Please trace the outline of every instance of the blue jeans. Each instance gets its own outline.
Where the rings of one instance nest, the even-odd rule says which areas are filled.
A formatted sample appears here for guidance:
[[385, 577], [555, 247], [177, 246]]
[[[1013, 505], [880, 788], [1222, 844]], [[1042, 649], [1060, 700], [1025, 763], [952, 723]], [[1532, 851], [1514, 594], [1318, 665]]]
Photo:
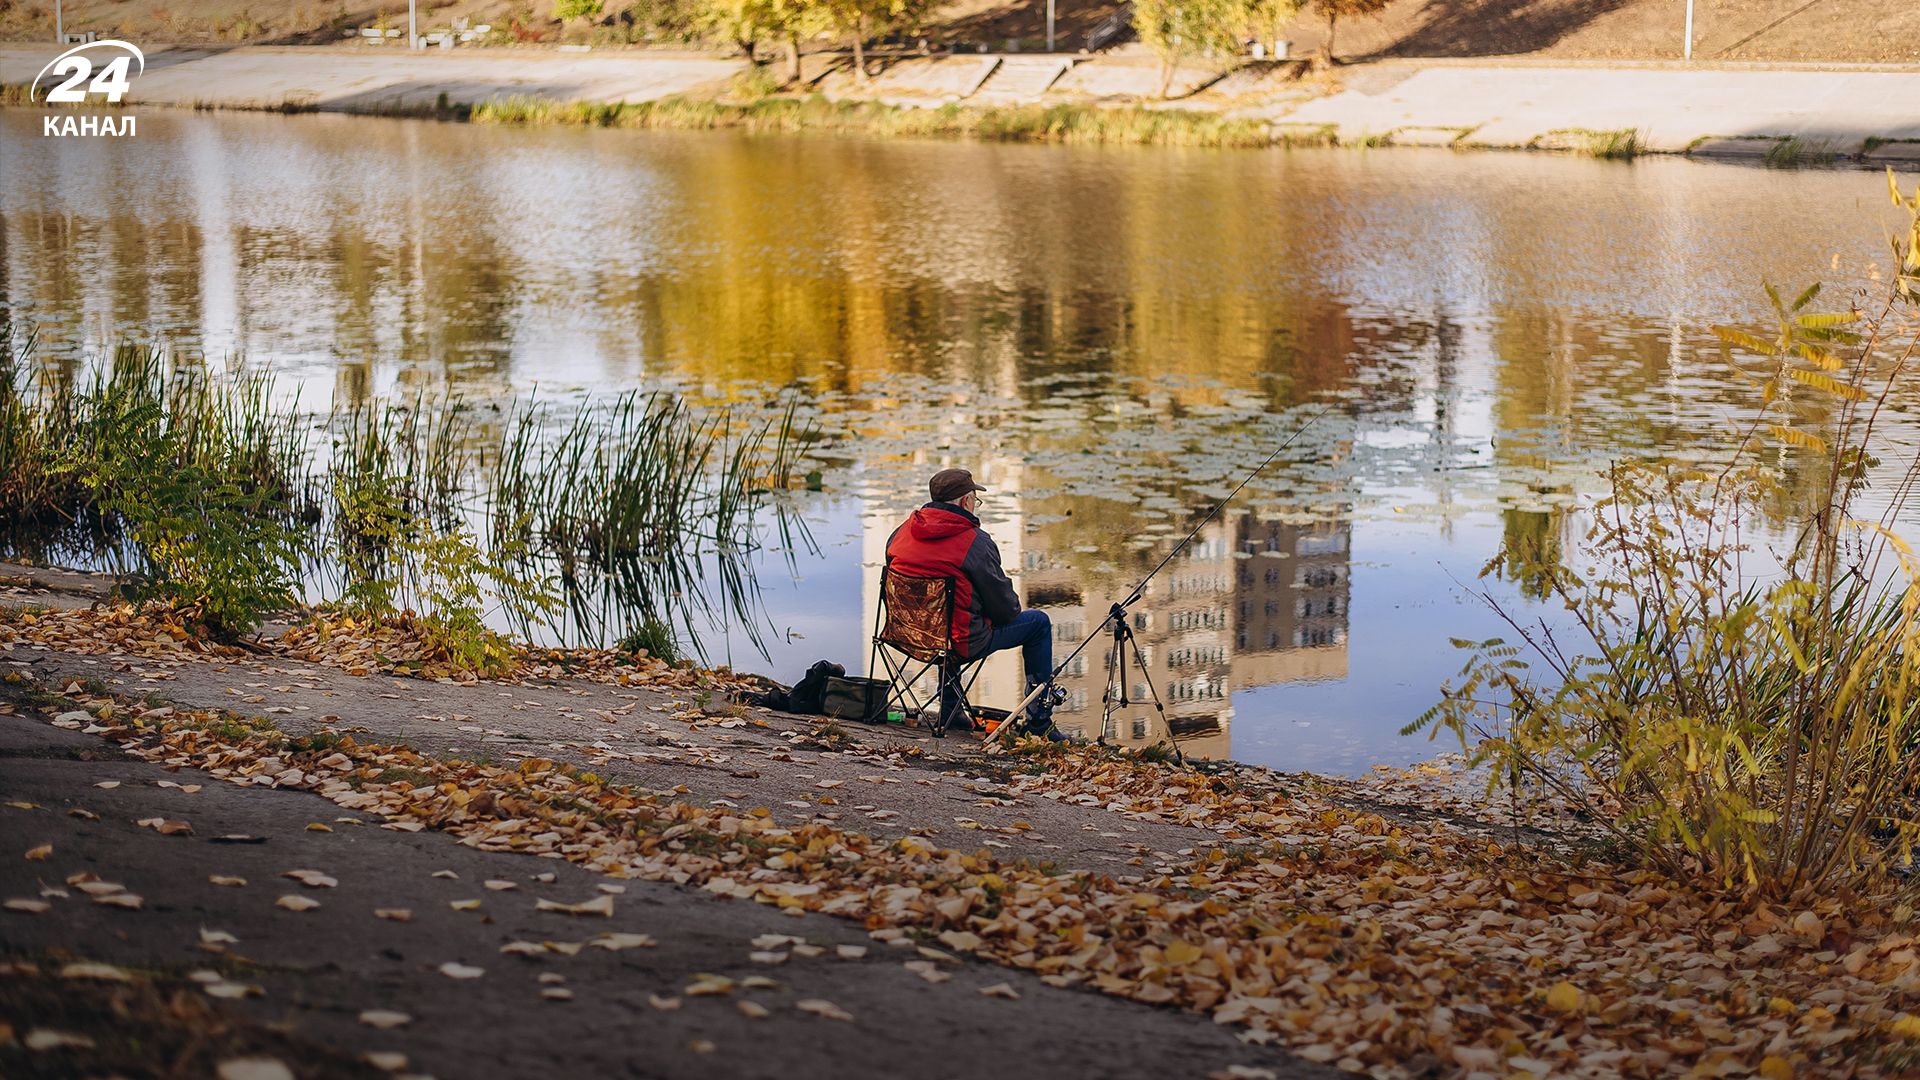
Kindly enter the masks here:
[[[1011, 622], [992, 628], [986, 648], [970, 659], [977, 660], [996, 652], [1018, 647], [1022, 650], [1027, 687], [1048, 681], [1052, 673], [1052, 631], [1050, 619], [1046, 612], [1035, 609], [1022, 610]], [[949, 712], [957, 704], [958, 686], [956, 680], [942, 695], [942, 712]]]

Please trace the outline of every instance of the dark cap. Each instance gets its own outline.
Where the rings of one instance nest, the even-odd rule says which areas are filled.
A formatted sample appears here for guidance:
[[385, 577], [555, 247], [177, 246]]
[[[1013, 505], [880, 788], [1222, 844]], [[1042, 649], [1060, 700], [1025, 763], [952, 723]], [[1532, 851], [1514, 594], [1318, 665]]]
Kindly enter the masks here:
[[981, 485], [977, 484], [969, 470], [957, 468], [948, 468], [935, 473], [929, 480], [929, 492], [933, 501], [953, 502], [972, 492], [987, 490]]

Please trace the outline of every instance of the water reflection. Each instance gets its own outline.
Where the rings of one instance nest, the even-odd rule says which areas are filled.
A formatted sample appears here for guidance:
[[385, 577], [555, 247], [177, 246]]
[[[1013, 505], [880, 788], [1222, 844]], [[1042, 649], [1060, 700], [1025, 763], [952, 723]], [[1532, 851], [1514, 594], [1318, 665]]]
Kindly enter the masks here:
[[[1195, 749], [1288, 766], [1354, 770], [1427, 752], [1392, 739], [1458, 664], [1445, 639], [1499, 631], [1459, 590], [1505, 541], [1529, 556], [1501, 569], [1515, 598], [1541, 592], [1527, 561], [1578, 556], [1576, 503], [1610, 457], [1693, 445], [1743, 407], [1707, 327], [1762, 315], [1758, 282], [1860, 284], [1880, 257], [1885, 180], [1871, 174], [1769, 171], [1661, 159], [1625, 164], [1525, 155], [1092, 149], [607, 131], [528, 131], [348, 118], [154, 114], [136, 146], [37, 138], [29, 112], [0, 111], [0, 305], [41, 327], [47, 357], [74, 366], [117, 333], [153, 334], [217, 367], [238, 355], [270, 361], [318, 412], [448, 391], [481, 406], [536, 386], [542, 395], [665, 387], [704, 401], [762, 403], [797, 392], [831, 437], [817, 451], [829, 494], [797, 501], [821, 553], [769, 536], [757, 567], [775, 629], [764, 664], [745, 637], [728, 637], [712, 653], [789, 678], [822, 655], [860, 667], [881, 540], [941, 463], [971, 466], [996, 488], [986, 516], [1028, 600], [1089, 628], [1232, 481], [1261, 459], [1304, 402], [1337, 401], [1334, 420], [1253, 486], [1141, 606], [1153, 677]], [[1098, 727], [1104, 655], [1093, 650], [1073, 679], [1072, 719]], [[1129, 713], [1110, 734], [1122, 742], [1152, 741]]]

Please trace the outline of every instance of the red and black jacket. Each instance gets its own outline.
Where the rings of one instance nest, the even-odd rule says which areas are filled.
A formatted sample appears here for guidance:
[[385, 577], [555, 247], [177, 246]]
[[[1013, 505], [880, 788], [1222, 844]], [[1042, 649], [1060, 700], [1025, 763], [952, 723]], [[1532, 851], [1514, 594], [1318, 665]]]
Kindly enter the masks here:
[[1020, 606], [1017, 593], [1002, 566], [999, 549], [972, 514], [955, 504], [932, 501], [914, 512], [891, 536], [887, 545], [887, 564], [893, 571], [911, 576], [950, 577], [954, 580], [953, 638], [967, 658], [984, 652], [993, 626], [1006, 624], [1019, 614]]

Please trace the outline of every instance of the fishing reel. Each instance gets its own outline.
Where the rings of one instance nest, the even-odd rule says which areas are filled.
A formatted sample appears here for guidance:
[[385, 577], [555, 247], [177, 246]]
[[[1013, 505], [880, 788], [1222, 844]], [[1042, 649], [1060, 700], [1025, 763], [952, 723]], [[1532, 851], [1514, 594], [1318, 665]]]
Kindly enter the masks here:
[[1066, 702], [1068, 695], [1067, 690], [1056, 683], [1048, 682], [1035, 699], [1035, 703], [1051, 709]]

